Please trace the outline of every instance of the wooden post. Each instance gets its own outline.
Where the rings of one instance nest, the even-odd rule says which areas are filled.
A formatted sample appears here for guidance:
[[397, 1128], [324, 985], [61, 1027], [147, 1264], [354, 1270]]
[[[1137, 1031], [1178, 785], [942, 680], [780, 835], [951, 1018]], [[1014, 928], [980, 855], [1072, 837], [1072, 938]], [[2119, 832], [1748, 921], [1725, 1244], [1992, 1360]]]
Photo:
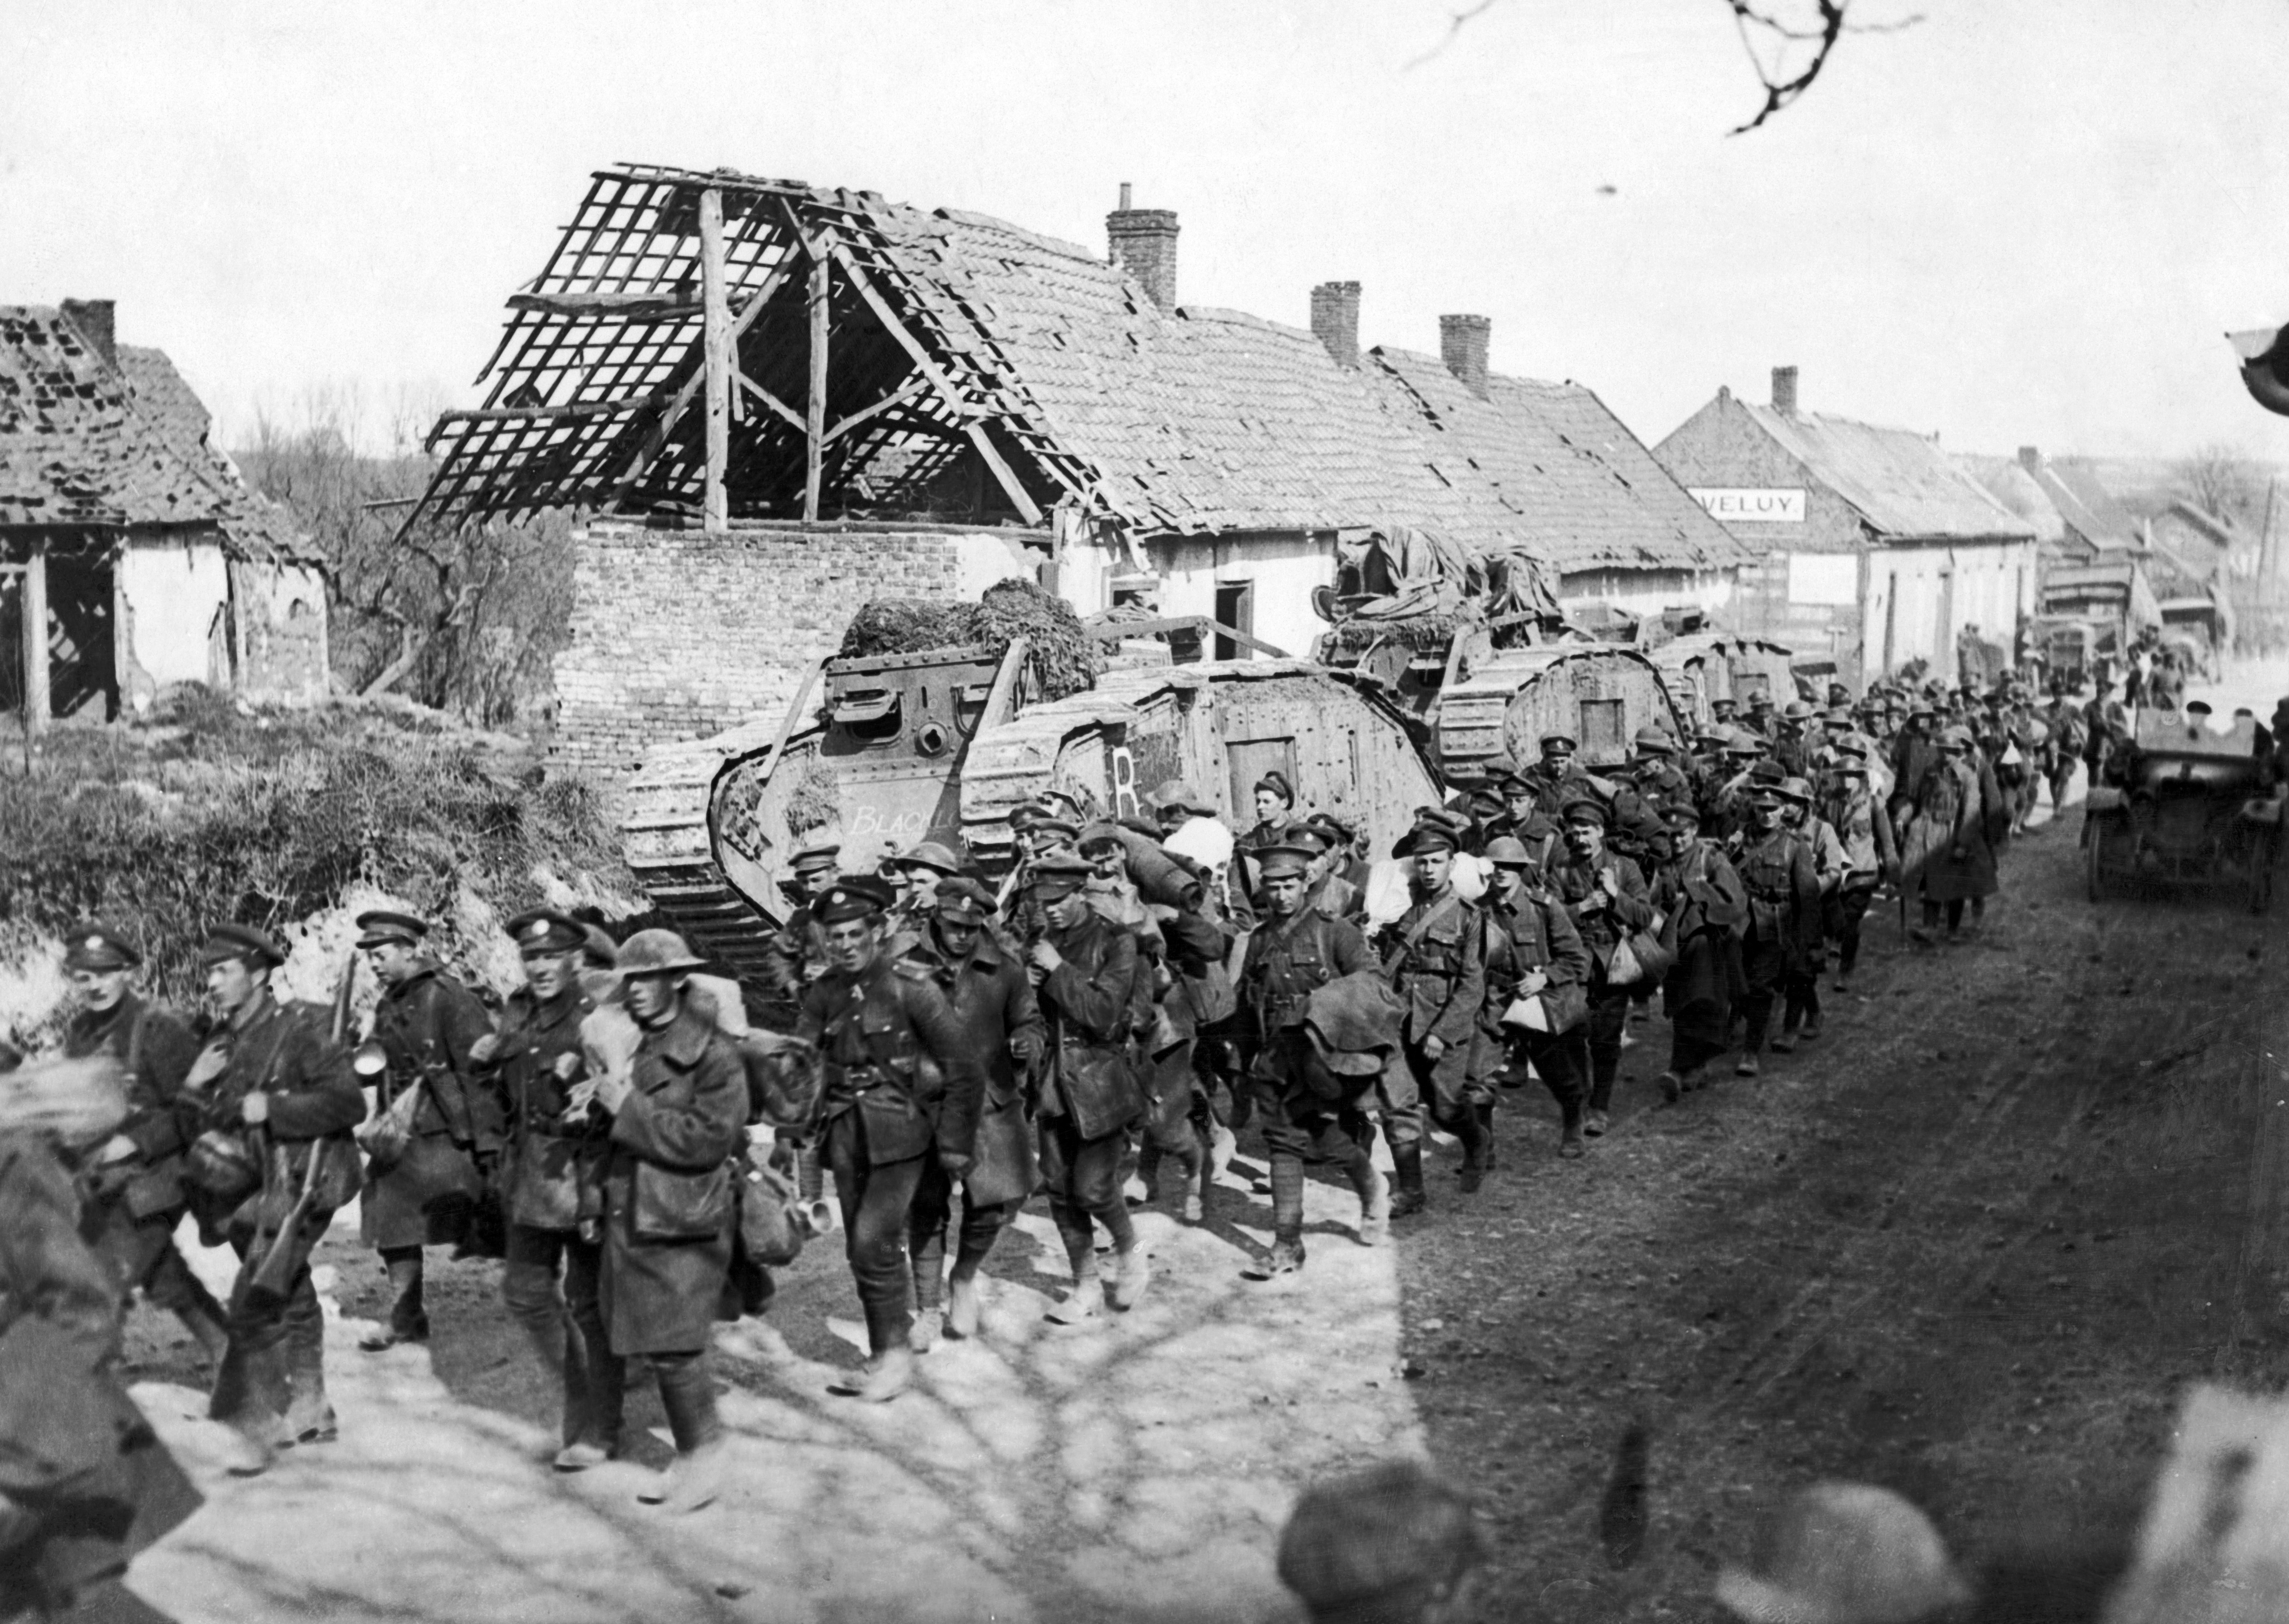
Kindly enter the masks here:
[[823, 454], [826, 439], [825, 421], [829, 316], [829, 261], [823, 242], [813, 242], [809, 291], [810, 342], [810, 372], [807, 403], [806, 474], [803, 517], [806, 521], [816, 521], [819, 516]]
[[35, 541], [24, 569], [21, 596], [22, 692], [24, 727], [28, 735], [46, 732], [50, 722], [52, 705], [49, 666], [48, 610], [45, 543]]
[[707, 531], [720, 533], [728, 527], [727, 471], [730, 384], [730, 322], [725, 282], [722, 195], [719, 188], [709, 187], [700, 193], [698, 213], [702, 280], [705, 393], [706, 465], [703, 506], [704, 524]]

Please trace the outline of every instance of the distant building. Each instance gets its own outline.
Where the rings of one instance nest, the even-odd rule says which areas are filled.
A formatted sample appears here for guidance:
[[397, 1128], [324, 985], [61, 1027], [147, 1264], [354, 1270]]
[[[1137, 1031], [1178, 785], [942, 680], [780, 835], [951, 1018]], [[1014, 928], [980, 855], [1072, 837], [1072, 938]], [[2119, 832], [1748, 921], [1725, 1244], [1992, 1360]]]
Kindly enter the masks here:
[[1800, 657], [1827, 653], [1846, 680], [1856, 686], [1919, 658], [1950, 678], [1966, 633], [2009, 650], [2037, 600], [2037, 528], [2006, 507], [1941, 449], [1932, 436], [1799, 410], [1795, 367], [1775, 368], [1771, 402], [1761, 406], [1736, 398], [1727, 387], [1654, 449], [1656, 459], [1753, 553], [1727, 618], [1738, 629], [1789, 644]]
[[317, 559], [283, 509], [251, 490], [208, 438], [209, 415], [162, 351], [116, 344], [111, 301], [67, 301], [62, 306], [0, 306], [0, 709], [31, 713], [39, 727], [56, 718], [104, 720], [142, 708], [166, 684], [191, 681], [265, 698], [310, 701], [328, 692], [327, 601]]

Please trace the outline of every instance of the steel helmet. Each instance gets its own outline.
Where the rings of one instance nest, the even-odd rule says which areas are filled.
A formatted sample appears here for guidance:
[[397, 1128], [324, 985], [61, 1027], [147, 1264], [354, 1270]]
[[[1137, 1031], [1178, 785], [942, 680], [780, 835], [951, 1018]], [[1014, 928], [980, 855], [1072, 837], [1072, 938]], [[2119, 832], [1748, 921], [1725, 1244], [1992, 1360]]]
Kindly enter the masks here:
[[1965, 1603], [1971, 1596], [1933, 1525], [1916, 1507], [1889, 1490], [1862, 1484], [1822, 1481], [1794, 1495], [1759, 1526], [1748, 1568], [1727, 1566], [1719, 1575], [1716, 1596], [1734, 1615], [1752, 1624], [1913, 1624]]
[[655, 927], [638, 932], [618, 947], [616, 968], [621, 978], [694, 971], [704, 967], [705, 961], [695, 956], [681, 935], [671, 930]]

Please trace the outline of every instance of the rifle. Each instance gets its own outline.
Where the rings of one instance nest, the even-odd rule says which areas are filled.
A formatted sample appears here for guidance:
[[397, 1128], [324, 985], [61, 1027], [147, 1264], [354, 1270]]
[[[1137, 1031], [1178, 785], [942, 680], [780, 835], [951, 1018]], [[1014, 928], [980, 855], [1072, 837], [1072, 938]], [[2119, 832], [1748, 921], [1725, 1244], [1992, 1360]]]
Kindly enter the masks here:
[[354, 948], [347, 957], [338, 981], [332, 1005], [331, 1041], [338, 1047], [346, 1044], [350, 1027], [358, 961], [357, 952]]
[[[251, 1304], [273, 1306], [285, 1302], [296, 1268], [291, 1239], [307, 1218], [314, 1202], [328, 1142], [322, 1138], [313, 1141], [300, 1191], [280, 1222], [250, 1280], [247, 1296]], [[284, 1147], [273, 1142], [283, 1185], [286, 1163]]]

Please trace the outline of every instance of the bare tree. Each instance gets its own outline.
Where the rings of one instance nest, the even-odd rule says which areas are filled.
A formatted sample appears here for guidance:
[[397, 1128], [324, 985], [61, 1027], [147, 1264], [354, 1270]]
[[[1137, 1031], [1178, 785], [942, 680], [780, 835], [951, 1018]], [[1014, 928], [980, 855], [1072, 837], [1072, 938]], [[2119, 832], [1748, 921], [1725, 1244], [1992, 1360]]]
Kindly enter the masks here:
[[2217, 516], [2240, 526], [2253, 528], [2261, 518], [2267, 482], [2256, 463], [2238, 447], [2229, 442], [2214, 442], [2203, 445], [2172, 466], [2173, 493]]
[[570, 596], [570, 567], [565, 522], [549, 518], [526, 525], [461, 530], [425, 521], [400, 529], [432, 470], [419, 437], [435, 410], [435, 392], [400, 390], [381, 404], [379, 416], [392, 450], [388, 455], [364, 455], [357, 448], [376, 412], [365, 391], [330, 385], [303, 394], [290, 421], [259, 410], [251, 445], [235, 455], [249, 482], [292, 510], [323, 553], [331, 605], [335, 673], [347, 686], [367, 694], [401, 688], [423, 702], [490, 725], [507, 720], [549, 689], [549, 660], [566, 637]]

